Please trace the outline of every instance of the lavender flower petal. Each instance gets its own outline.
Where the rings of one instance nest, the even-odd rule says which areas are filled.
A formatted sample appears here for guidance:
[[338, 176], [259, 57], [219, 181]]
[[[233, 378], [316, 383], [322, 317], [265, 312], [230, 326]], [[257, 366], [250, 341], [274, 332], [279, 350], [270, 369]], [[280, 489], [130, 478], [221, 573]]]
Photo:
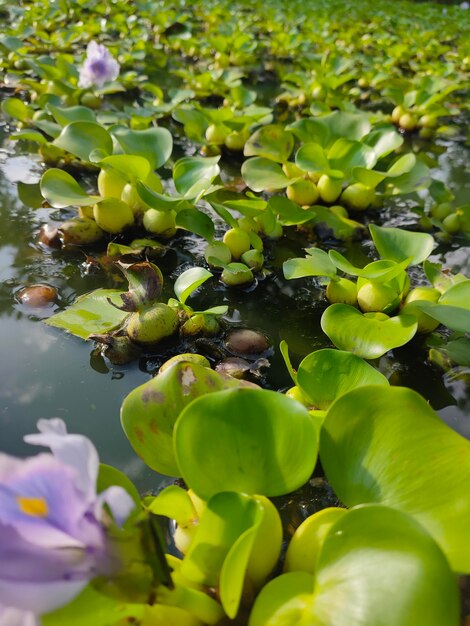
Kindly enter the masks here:
[[0, 626], [40, 626], [39, 621], [35, 614], [31, 612], [18, 609], [11, 607], [0, 605]]
[[97, 44], [94, 40], [88, 44], [86, 58], [80, 70], [79, 83], [79, 87], [89, 88], [87, 87], [102, 87], [106, 82], [114, 80], [118, 77], [120, 67], [118, 63], [109, 52], [104, 45]]

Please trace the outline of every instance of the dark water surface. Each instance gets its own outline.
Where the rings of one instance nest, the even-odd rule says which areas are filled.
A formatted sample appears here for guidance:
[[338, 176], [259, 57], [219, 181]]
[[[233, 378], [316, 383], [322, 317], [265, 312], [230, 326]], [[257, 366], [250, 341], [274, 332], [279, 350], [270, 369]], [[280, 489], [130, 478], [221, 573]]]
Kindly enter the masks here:
[[[42, 324], [41, 319], [71, 303], [76, 296], [99, 287], [122, 287], [117, 275], [94, 267], [80, 251], [54, 251], [38, 243], [38, 231], [43, 222], [64, 221], [64, 211], [27, 208], [18, 197], [16, 181], [30, 183], [38, 181], [44, 167], [39, 157], [24, 153], [6, 141], [7, 129], [3, 128], [0, 160], [0, 450], [17, 456], [36, 452], [22, 442], [23, 435], [33, 431], [38, 418], [62, 417], [70, 430], [90, 436], [98, 449], [101, 460], [126, 472], [142, 490], [159, 487], [167, 481], [144, 466], [134, 453], [121, 430], [119, 412], [122, 399], [135, 387], [147, 381], [162, 361], [178, 351], [176, 346], [164, 354], [122, 366], [114, 366], [95, 353], [94, 345]], [[259, 328], [268, 335], [275, 349], [271, 364], [262, 381], [263, 385], [276, 390], [292, 386], [277, 347], [281, 339], [288, 341], [294, 366], [312, 350], [331, 345], [318, 324], [326, 304], [322, 291], [311, 278], [288, 282], [282, 278], [281, 263], [291, 256], [302, 255], [302, 240], [290, 233], [272, 248], [269, 266], [276, 268], [251, 291], [228, 290], [215, 281], [195, 299], [195, 303], [213, 305], [227, 303], [229, 307], [228, 324]], [[406, 347], [384, 356], [376, 365], [395, 383], [412, 387], [425, 397], [451, 427], [470, 439], [470, 370], [455, 369], [446, 374], [427, 362], [422, 338], [418, 337]], [[469, 150], [461, 144], [449, 143], [441, 156], [436, 176], [446, 181], [461, 203], [467, 203], [470, 191]], [[176, 276], [192, 264], [202, 262], [202, 244], [194, 236], [181, 236], [171, 244], [172, 248], [158, 264], [167, 278], [168, 296]], [[32, 311], [17, 302], [15, 296], [21, 288], [35, 283], [45, 283], [56, 288], [59, 294], [58, 303], [47, 309]], [[470, 276], [469, 242], [461, 240], [436, 249], [432, 259]], [[405, 227], [416, 222], [416, 216], [409, 210], [413, 202], [396, 201], [386, 207], [380, 223]], [[370, 242], [349, 247], [345, 252], [356, 261], [370, 253]]]

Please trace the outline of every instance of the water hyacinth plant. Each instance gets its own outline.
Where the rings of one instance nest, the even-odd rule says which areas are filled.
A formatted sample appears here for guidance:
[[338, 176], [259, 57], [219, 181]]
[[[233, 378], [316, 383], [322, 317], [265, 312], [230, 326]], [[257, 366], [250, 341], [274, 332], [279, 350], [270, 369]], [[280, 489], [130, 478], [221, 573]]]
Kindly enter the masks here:
[[[64, 0], [50, 3], [2, 3], [0, 43], [0, 258], [10, 260], [0, 280], [0, 343], [7, 358], [0, 360], [0, 421], [5, 452], [0, 454], [0, 626], [470, 626], [469, 448], [470, 286], [468, 263], [470, 212], [464, 182], [468, 167], [470, 12], [463, 6], [401, 0], [385, 5], [370, 0], [252, 1], [249, 10], [243, 0], [116, 0], [105, 4]], [[62, 419], [42, 420], [26, 443], [51, 450], [20, 460], [14, 438], [26, 417], [35, 421], [43, 415], [63, 415], [79, 422], [117, 467], [101, 464], [93, 444], [85, 436], [69, 434]]]

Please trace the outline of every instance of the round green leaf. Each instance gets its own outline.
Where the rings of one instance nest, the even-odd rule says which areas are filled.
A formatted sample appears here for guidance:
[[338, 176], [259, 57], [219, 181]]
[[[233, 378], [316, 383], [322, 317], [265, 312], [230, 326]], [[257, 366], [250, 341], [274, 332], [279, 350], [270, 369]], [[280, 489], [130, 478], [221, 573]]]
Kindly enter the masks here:
[[20, 121], [25, 122], [31, 119], [34, 110], [29, 107], [21, 100], [17, 98], [7, 98], [2, 102], [1, 107], [2, 112], [11, 117]]
[[268, 159], [260, 157], [255, 157], [247, 160], [242, 164], [241, 170], [242, 176], [246, 184], [254, 191], [258, 192], [270, 189], [281, 189], [290, 185], [292, 181], [284, 173], [280, 165]]
[[345, 304], [333, 304], [326, 309], [321, 318], [321, 326], [323, 330], [337, 348], [351, 352], [365, 359], [373, 359], [378, 358], [390, 350], [402, 346], [412, 339], [417, 329], [417, 323], [415, 317], [410, 315], [400, 315], [390, 318], [384, 314], [365, 315], [353, 307]]
[[125, 433], [135, 451], [151, 469], [169, 476], [180, 476], [181, 472], [176, 461], [173, 449], [173, 430], [175, 422], [184, 408], [196, 398], [208, 393], [239, 386], [243, 383], [234, 379], [226, 379], [210, 369], [194, 363], [180, 362], [167, 369], [151, 380], [135, 389], [127, 395], [121, 407], [121, 422]]
[[248, 626], [272, 626], [302, 624], [313, 626], [413, 626], [424, 624], [428, 626], [459, 626], [459, 600], [456, 582], [444, 556], [430, 536], [412, 518], [388, 507], [374, 505], [358, 507], [339, 517], [330, 529], [317, 560], [317, 568], [314, 576], [305, 572], [294, 572], [282, 575], [266, 585], [256, 600]]
[[416, 158], [414, 154], [410, 153], [411, 154], [406, 154], [400, 157], [391, 165], [387, 171], [387, 176], [390, 177], [395, 178], [406, 174], [412, 170], [416, 163]]
[[396, 228], [381, 227], [374, 224], [370, 224], [369, 229], [375, 245], [380, 255], [383, 259], [392, 260], [399, 263], [407, 259], [411, 259], [411, 265], [417, 265], [424, 261], [431, 253], [434, 247], [434, 239], [431, 234], [407, 231], [402, 229]]
[[135, 184], [136, 179], [146, 180], [151, 171], [150, 163], [147, 159], [141, 156], [131, 155], [112, 155], [98, 161], [99, 166], [105, 168], [111, 168], [119, 173], [127, 180]]
[[244, 148], [244, 155], [249, 157], [252, 156], [257, 156], [269, 159], [281, 163], [287, 161], [294, 147], [294, 139], [293, 135], [281, 126], [272, 124], [264, 126], [257, 130], [246, 142]]
[[[175, 430], [175, 452], [182, 476], [197, 495], [205, 499], [220, 491], [233, 491], [270, 496], [285, 494], [298, 488], [308, 480], [315, 466], [317, 451], [316, 429], [308, 412], [303, 406], [287, 397], [271, 391], [248, 389], [235, 389], [200, 398], [185, 409], [178, 420]], [[214, 455], [211, 450], [218, 450]]]
[[104, 127], [97, 123], [81, 121], [71, 123], [64, 127], [59, 136], [54, 140], [53, 144], [59, 147], [84, 161], [89, 161], [90, 154], [95, 150], [100, 150], [107, 154], [113, 153], [113, 144], [111, 136]]
[[171, 155], [173, 147], [173, 141], [171, 133], [165, 128], [155, 127], [143, 130], [132, 130], [128, 128], [120, 126], [112, 130], [113, 134], [126, 154], [138, 155], [145, 158], [149, 162], [152, 169], [157, 169], [166, 163]]
[[101, 196], [88, 195], [71, 175], [60, 169], [52, 168], [47, 170], [43, 175], [40, 182], [40, 189], [43, 196], [52, 207], [57, 208], [62, 208], [70, 206], [89, 206], [95, 204], [101, 200]]
[[87, 107], [83, 106], [61, 107], [55, 106], [49, 103], [46, 107], [59, 125], [64, 126], [70, 123], [78, 121], [95, 122], [95, 115], [93, 111]]
[[312, 401], [315, 407], [322, 409], [327, 409], [333, 401], [354, 388], [366, 385], [389, 385], [388, 380], [376, 369], [359, 357], [351, 353], [332, 349], [321, 349], [310, 354], [300, 363], [297, 373], [297, 384], [301, 389]]
[[311, 142], [303, 145], [297, 152], [295, 156], [295, 162], [297, 166], [303, 170], [311, 172], [322, 173], [326, 172], [329, 168], [328, 160], [324, 150], [321, 145]]
[[470, 517], [470, 443], [444, 424], [423, 398], [413, 390], [396, 387], [364, 387], [350, 392], [333, 404], [327, 414], [321, 435], [321, 460], [327, 476], [340, 500], [349, 506], [367, 502], [383, 503], [412, 515], [435, 539], [445, 553], [454, 570], [464, 573], [470, 573], [470, 542], [468, 538], [468, 521]]

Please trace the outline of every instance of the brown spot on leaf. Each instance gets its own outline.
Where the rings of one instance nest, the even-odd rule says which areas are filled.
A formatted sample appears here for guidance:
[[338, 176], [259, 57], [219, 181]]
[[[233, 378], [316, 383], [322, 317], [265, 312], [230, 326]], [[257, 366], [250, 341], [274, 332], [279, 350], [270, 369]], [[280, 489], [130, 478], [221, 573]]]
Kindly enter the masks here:
[[165, 400], [165, 395], [163, 392], [149, 388], [147, 388], [142, 392], [141, 397], [143, 403], [146, 404], [152, 403], [163, 404]]
[[140, 443], [144, 443], [145, 442], [145, 438], [144, 434], [140, 428], [138, 427], [134, 427], [134, 432], [136, 436]]

